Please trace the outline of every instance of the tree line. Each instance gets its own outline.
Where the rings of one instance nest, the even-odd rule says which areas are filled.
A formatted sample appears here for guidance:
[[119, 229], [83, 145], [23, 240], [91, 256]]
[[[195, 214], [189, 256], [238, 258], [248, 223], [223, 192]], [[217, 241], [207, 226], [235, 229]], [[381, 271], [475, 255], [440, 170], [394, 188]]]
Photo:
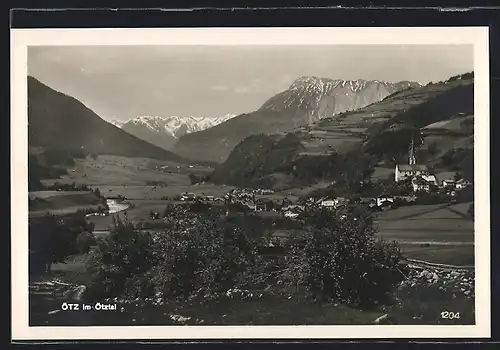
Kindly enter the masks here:
[[[398, 246], [376, 238], [372, 215], [363, 208], [358, 206], [337, 211], [313, 210], [306, 213], [304, 221], [307, 228], [282, 244], [288, 255], [269, 258], [259, 253], [261, 248], [266, 247], [263, 233], [256, 236], [255, 230], [245, 229], [247, 220], [221, 218], [218, 214], [209, 213], [202, 215], [190, 212], [183, 207], [171, 207], [163, 230], [154, 234], [138, 230], [128, 221], [115, 221], [111, 235], [98, 242], [97, 247], [92, 250], [88, 268], [93, 277], [93, 283], [89, 287], [89, 298], [97, 300], [108, 297], [143, 298], [160, 297], [167, 301], [187, 302], [194, 299], [203, 300], [222, 297], [228, 289], [236, 287], [250, 289], [262, 283], [269, 283], [274, 288], [278, 285], [304, 288], [312, 299], [335, 300], [357, 305], [368, 305], [385, 300], [393, 287], [402, 277], [398, 269], [401, 254]], [[256, 219], [253, 228], [262, 227]]]

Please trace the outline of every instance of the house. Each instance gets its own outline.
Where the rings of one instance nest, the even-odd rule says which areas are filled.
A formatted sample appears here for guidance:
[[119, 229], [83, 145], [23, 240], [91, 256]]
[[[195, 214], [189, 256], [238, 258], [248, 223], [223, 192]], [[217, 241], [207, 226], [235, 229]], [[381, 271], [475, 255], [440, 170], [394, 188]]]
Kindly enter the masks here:
[[267, 198], [260, 198], [262, 199], [258, 199], [256, 203], [261, 210], [269, 211], [273, 211], [271, 210], [275, 209], [275, 204], [271, 199]]
[[300, 205], [289, 205], [282, 208], [282, 211], [288, 212], [292, 212], [296, 213], [301, 212], [305, 209], [305, 207]]
[[335, 207], [336, 203], [335, 200], [327, 199], [328, 200], [324, 200], [320, 202], [320, 205], [324, 207], [330, 207], [328, 208], [332, 207], [331, 208]]
[[453, 197], [455, 197], [457, 193], [456, 192], [455, 188], [454, 187], [452, 188], [447, 188], [446, 191], [447, 194]]
[[274, 193], [274, 191], [270, 189], [256, 189], [258, 190], [254, 190], [253, 193], [256, 193], [262, 195], [269, 195]]
[[180, 200], [183, 201], [194, 201], [196, 199], [196, 195], [193, 193], [183, 193], [182, 195], [181, 193]]
[[380, 207], [380, 206], [385, 205], [388, 203], [391, 205], [394, 203], [394, 198], [385, 196], [381, 197], [376, 198], [376, 205]]
[[425, 191], [429, 192], [431, 188], [432, 185], [436, 186], [437, 185], [437, 181], [434, 175], [424, 175], [422, 176], [416, 176], [412, 178], [412, 184], [413, 190], [414, 192], [421, 191]]
[[247, 207], [248, 207], [248, 209], [252, 210], [257, 211], [257, 206], [255, 204], [249, 203], [248, 203], [243, 204]]
[[347, 203], [349, 201], [346, 198], [342, 197], [338, 197], [334, 199], [335, 205], [334, 204], [335, 208], [336, 208], [343, 205]]
[[413, 164], [411, 165], [396, 165], [395, 170], [395, 182], [398, 182], [407, 178], [410, 177], [422, 175], [428, 175], [431, 173], [426, 165], [421, 165]]
[[460, 180], [456, 182], [455, 187], [457, 189], [462, 189], [471, 185], [472, 183], [469, 181], [464, 179], [460, 179]]
[[436, 177], [432, 174], [427, 174], [429, 175], [421, 175], [421, 176], [426, 182], [435, 186], [439, 185], [438, 184]]
[[346, 203], [347, 201], [347, 199], [342, 197], [338, 197], [333, 199], [325, 198], [320, 199], [317, 203], [321, 206], [331, 208], [336, 208]]
[[299, 214], [297, 213], [295, 213], [291, 211], [286, 211], [288, 212], [285, 212], [284, 216], [290, 218], [295, 218], [299, 216]]
[[442, 187], [447, 188], [455, 188], [456, 186], [456, 182], [453, 180], [443, 180], [442, 183]]

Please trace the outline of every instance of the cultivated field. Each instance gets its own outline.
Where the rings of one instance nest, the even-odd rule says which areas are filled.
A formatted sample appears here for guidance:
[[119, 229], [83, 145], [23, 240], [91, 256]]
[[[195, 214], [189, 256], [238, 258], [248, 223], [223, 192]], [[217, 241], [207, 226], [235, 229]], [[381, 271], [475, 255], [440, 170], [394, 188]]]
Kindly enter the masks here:
[[470, 203], [463, 203], [454, 205], [426, 205], [402, 207], [384, 212], [379, 215], [377, 222], [380, 236], [388, 240], [394, 240], [398, 241], [405, 255], [410, 258], [437, 263], [455, 265], [474, 265], [474, 222], [466, 213]]
[[77, 160], [75, 167], [69, 169], [69, 173], [60, 179], [43, 181], [47, 183], [68, 183], [85, 184], [99, 189], [104, 196], [111, 198], [121, 195], [127, 199], [148, 200], [158, 200], [165, 196], [171, 197], [182, 192], [193, 192], [208, 195], [221, 195], [233, 188], [228, 186], [217, 186], [209, 184], [199, 184], [191, 185], [188, 174], [206, 175], [213, 169], [195, 165], [187, 166], [174, 163], [142, 158], [130, 158], [104, 155], [94, 159]]
[[[57, 181], [64, 183], [86, 184], [99, 189], [105, 197], [114, 198], [120, 195], [125, 197], [131, 208], [113, 215], [122, 218], [126, 217], [136, 223], [148, 220], [151, 212], [163, 213], [169, 200], [161, 199], [165, 197], [171, 198], [183, 192], [191, 192], [205, 195], [222, 196], [235, 187], [209, 184], [199, 184], [191, 185], [188, 173], [207, 174], [211, 169], [193, 165], [193, 167], [186, 166], [177, 168], [177, 164], [145, 159], [138, 159], [110, 156], [101, 156], [96, 159], [78, 160], [76, 166], [65, 176]], [[405, 254], [413, 258], [439, 263], [458, 264], [472, 264], [474, 259], [474, 223], [466, 213], [469, 203], [453, 205], [428, 205], [401, 207], [381, 213], [376, 220], [380, 235], [386, 239], [399, 241]], [[83, 199], [93, 194], [86, 192], [71, 192], [43, 191], [31, 195], [55, 202], [53, 210], [65, 211], [78, 209], [81, 205], [90, 206]], [[327, 187], [329, 183], [323, 182], [314, 185], [277, 192], [267, 197], [276, 200], [288, 199], [294, 201], [302, 195], [315, 189]], [[88, 218], [95, 224], [95, 231], [107, 231], [112, 223], [112, 216], [102, 217], [96, 216]], [[376, 173], [379, 177], [386, 177], [391, 169], [377, 168]], [[156, 181], [161, 185], [151, 185], [149, 181]]]
[[87, 191], [38, 191], [34, 192], [29, 192], [29, 199], [35, 202], [30, 209], [30, 215], [34, 216], [43, 215], [48, 212], [56, 214], [64, 214], [74, 212], [80, 209], [86, 209], [90, 208], [97, 209], [99, 202], [99, 200], [93, 192]]
[[[418, 105], [450, 89], [461, 86], [472, 84], [473, 80], [459, 80], [447, 83], [436, 84], [399, 92], [393, 97], [389, 97], [380, 102], [349, 112], [344, 113], [331, 118], [326, 118], [310, 126], [302, 128], [297, 134], [301, 139], [305, 150], [304, 154], [329, 154], [333, 148], [338, 152], [345, 152], [350, 149], [353, 145], [362, 141], [362, 135], [367, 129], [375, 123], [384, 122], [396, 115], [410, 109], [413, 106]], [[461, 119], [444, 126], [447, 131], [454, 131], [463, 119]]]

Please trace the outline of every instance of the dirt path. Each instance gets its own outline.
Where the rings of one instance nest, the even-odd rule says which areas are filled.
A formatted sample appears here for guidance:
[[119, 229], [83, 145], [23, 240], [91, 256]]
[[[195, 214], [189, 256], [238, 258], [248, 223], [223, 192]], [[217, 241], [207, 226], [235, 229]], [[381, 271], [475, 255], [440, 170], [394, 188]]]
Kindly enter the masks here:
[[397, 240], [397, 242], [401, 244], [414, 245], [428, 245], [432, 246], [434, 245], [455, 246], [474, 246], [474, 242], [459, 242], [439, 241], [415, 241]]
[[389, 218], [379, 217], [377, 221], [398, 221], [402, 220], [416, 217], [420, 216], [439, 210], [446, 208], [448, 208], [455, 204], [447, 203], [446, 203], [439, 206], [430, 208], [430, 209], [422, 211], [416, 213], [412, 213], [407, 215], [399, 216], [401, 217]]

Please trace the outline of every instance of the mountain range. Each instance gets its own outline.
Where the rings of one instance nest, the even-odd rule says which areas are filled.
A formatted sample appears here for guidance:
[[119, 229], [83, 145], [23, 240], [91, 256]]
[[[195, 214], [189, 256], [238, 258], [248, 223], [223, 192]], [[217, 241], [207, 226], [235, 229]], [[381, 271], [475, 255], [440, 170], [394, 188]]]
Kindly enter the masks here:
[[139, 116], [125, 121], [113, 119], [108, 122], [135, 136], [150, 143], [167, 150], [171, 150], [179, 138], [187, 134], [201, 131], [222, 123], [236, 116], [236, 114], [227, 114], [220, 117], [167, 116], [169, 117], [155, 116]]
[[55, 150], [70, 151], [83, 151], [89, 153], [151, 158], [174, 161], [184, 163], [190, 163], [190, 161], [140, 139], [108, 123], [86, 106], [74, 98], [49, 87], [32, 76], [28, 76], [28, 133], [29, 147], [43, 147]]
[[[408, 148], [412, 138], [418, 138], [422, 141], [416, 157], [420, 162], [444, 171], [459, 171], [469, 178], [473, 178], [474, 110], [474, 73], [467, 73], [438, 83], [431, 83], [425, 86], [405, 88], [385, 97], [381, 100], [355, 110], [341, 112], [329, 117], [320, 109], [308, 108], [316, 120], [306, 125], [298, 126], [286, 133], [272, 133], [249, 136], [237, 144], [223, 163], [218, 165], [210, 177], [211, 182], [241, 186], [250, 185], [279, 188], [314, 183], [319, 179], [359, 181], [363, 180], [365, 175], [377, 167], [392, 170], [396, 162], [407, 164]], [[286, 101], [293, 91], [282, 95], [280, 100], [275, 96], [262, 107], [284, 109], [286, 105], [277, 101]], [[318, 106], [317, 99], [294, 100], [296, 104]], [[310, 96], [322, 96], [324, 90], [300, 89], [301, 93], [314, 91]], [[332, 105], [328, 115], [334, 110]], [[377, 90], [372, 86], [371, 93]]]
[[289, 131], [301, 126], [310, 124], [316, 121], [334, 116], [346, 111], [358, 109], [379, 101], [399, 91], [420, 87], [419, 83], [406, 81], [391, 83], [378, 81], [358, 80], [336, 80], [309, 76], [300, 78], [293, 82], [288, 89], [270, 98], [257, 110], [253, 112], [236, 116], [224, 122], [207, 129], [182, 136], [173, 148], [174, 152], [184, 157], [201, 160], [221, 163], [225, 161], [235, 146], [249, 136], [261, 134], [270, 135]]
[[[182, 163], [219, 164], [209, 178], [212, 182], [240, 185], [256, 182], [270, 187], [278, 180], [285, 183], [290, 179], [314, 179], [331, 177], [331, 171], [349, 173], [349, 161], [354, 162], [354, 174], [362, 173], [361, 160], [368, 156], [368, 162], [386, 162], [391, 159], [403, 160], [410, 137], [417, 129], [426, 145], [433, 144], [434, 153], [431, 158], [424, 151], [425, 160], [437, 165], [447, 153], [458, 147], [469, 150], [473, 147], [473, 105], [474, 86], [473, 72], [448, 79], [449, 81], [423, 85], [411, 82], [390, 83], [362, 80], [349, 81], [310, 77], [299, 78], [286, 90], [270, 98], [256, 111], [235, 116], [231, 114], [218, 118], [198, 117], [137, 117], [122, 123], [115, 121], [107, 122], [79, 101], [49, 87], [32, 77], [28, 77], [28, 122], [29, 144], [57, 150], [71, 151], [162, 159]], [[471, 152], [462, 152], [463, 161], [470, 166]], [[168, 147], [168, 137], [173, 141]], [[172, 147], [172, 152], [163, 148]]]

